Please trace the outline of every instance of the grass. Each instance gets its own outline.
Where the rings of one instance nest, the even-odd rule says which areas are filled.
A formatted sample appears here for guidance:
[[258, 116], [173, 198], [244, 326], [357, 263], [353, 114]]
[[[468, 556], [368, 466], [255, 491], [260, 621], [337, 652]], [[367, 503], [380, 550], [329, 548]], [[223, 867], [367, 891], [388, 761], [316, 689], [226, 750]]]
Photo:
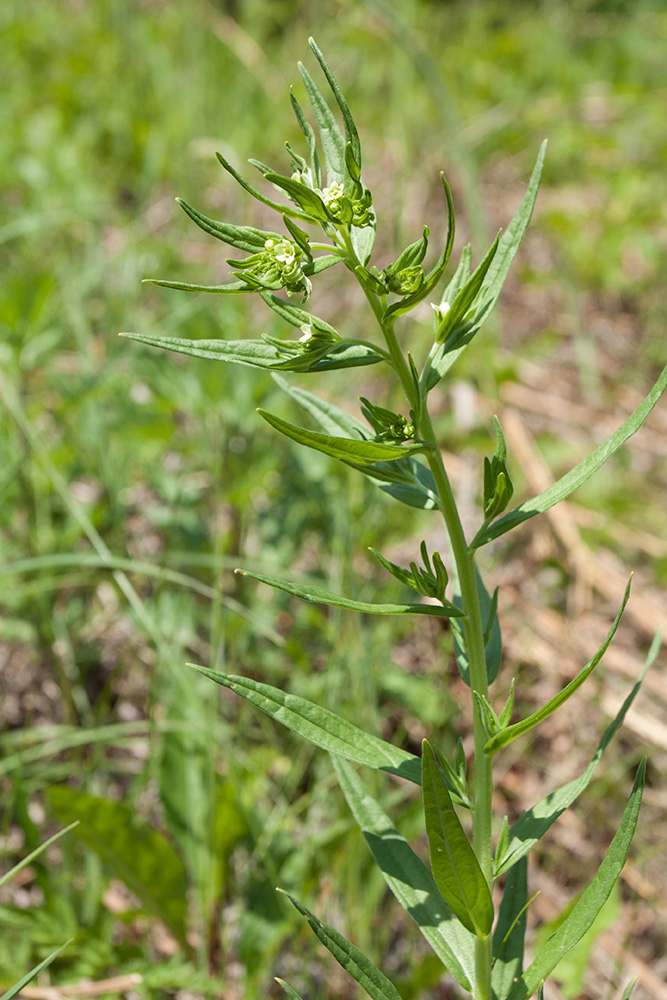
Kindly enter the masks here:
[[[203, 683], [182, 665], [189, 659], [289, 686], [297, 675], [300, 693], [416, 746], [424, 733], [419, 718], [422, 684], [443, 670], [424, 634], [374, 627], [372, 634], [341, 613], [302, 607], [229, 574], [237, 563], [268, 574], [288, 566], [336, 590], [382, 596], [364, 547], [404, 535], [369, 485], [302, 459], [256, 419], [257, 404], [290, 416], [278, 390], [263, 377], [165, 357], [116, 338], [120, 329], [195, 337], [240, 336], [267, 320], [249, 304], [188, 297], [139, 283], [147, 275], [217, 280], [225, 274], [220, 257], [177, 212], [176, 193], [217, 216], [247, 222], [250, 202], [241, 202], [212, 156], [217, 147], [239, 166], [248, 155], [280, 163], [282, 135], [273, 96], [294, 81], [307, 34], [313, 33], [341, 79], [367, 140], [368, 181], [396, 230], [379, 234], [380, 256], [416, 236], [423, 222], [442, 226], [436, 178], [446, 168], [467, 231], [493, 230], [511, 216], [541, 138], [550, 136], [546, 176], [533, 225], [483, 370], [460, 367], [457, 390], [444, 397], [439, 429], [446, 447], [465, 456], [455, 470], [462, 490], [486, 443], [477, 391], [523, 416], [535, 476], [542, 456], [556, 473], [571, 463], [584, 436], [610, 411], [627, 414], [635, 384], [645, 386], [664, 353], [665, 294], [659, 279], [665, 260], [664, 12], [649, 5], [533, 5], [406, 2], [392, 15], [382, 3], [339, 1], [322, 11], [304, 3], [179, 4], [81, 3], [66, 6], [44, 0], [3, 6], [7, 90], [0, 109], [3, 219], [0, 229], [0, 491], [3, 825], [8, 867], [57, 821], [44, 789], [61, 784], [132, 806], [145, 826], [161, 832], [180, 858], [190, 890], [185, 944], [160, 930], [139, 881], [130, 897], [117, 884], [120, 868], [71, 835], [1, 907], [0, 979], [8, 982], [74, 933], [75, 942], [50, 969], [54, 983], [141, 971], [146, 997], [181, 988], [249, 998], [266, 994], [271, 974], [283, 975], [314, 999], [350, 989], [312, 954], [272, 886], [279, 883], [303, 898], [320, 893], [333, 913], [344, 898], [356, 898], [349, 919], [407, 980], [410, 931], [368, 920], [383, 890], [361, 850], [348, 850], [349, 817], [327, 781], [328, 763]], [[664, 418], [657, 414], [641, 448], [617, 461], [595, 492], [582, 490], [568, 527], [542, 528], [504, 564], [513, 604], [504, 610], [508, 645], [535, 676], [536, 700], [551, 668], [543, 636], [559, 644], [558, 617], [534, 619], [534, 580], [549, 587], [553, 614], [570, 602], [589, 603], [591, 635], [603, 616], [609, 551], [641, 569], [635, 601], [654, 600], [664, 616]], [[662, 745], [658, 742], [653, 790], [639, 835], [635, 883], [626, 888], [638, 929], [637, 878], [658, 880]], [[606, 844], [614, 771], [640, 755], [641, 731], [629, 730], [589, 798], [593, 843]], [[659, 907], [638, 955], [659, 976], [667, 924]], [[582, 754], [565, 725], [533, 752], [559, 754], [573, 773]], [[355, 324], [357, 302], [340, 303], [334, 284], [313, 308], [339, 325]], [[404, 997], [433, 995], [433, 971], [426, 958], [403, 986]], [[452, 744], [460, 722], [453, 702], [429, 722]], [[509, 761], [506, 792], [512, 809], [524, 800], [523, 771]], [[584, 841], [567, 830], [553, 844], [554, 879], [571, 843]], [[633, 618], [625, 646], [648, 646], [649, 624]], [[611, 681], [584, 710], [596, 719], [616, 692]], [[346, 373], [332, 380], [331, 395], [363, 391]], [[558, 666], [566, 674], [581, 650], [572, 638]], [[653, 698], [664, 707], [664, 665], [657, 668]], [[356, 665], [371, 642], [374, 668], [363, 674]], [[414, 802], [404, 801], [406, 830], [414, 820]], [[547, 398], [557, 416], [541, 416]]]

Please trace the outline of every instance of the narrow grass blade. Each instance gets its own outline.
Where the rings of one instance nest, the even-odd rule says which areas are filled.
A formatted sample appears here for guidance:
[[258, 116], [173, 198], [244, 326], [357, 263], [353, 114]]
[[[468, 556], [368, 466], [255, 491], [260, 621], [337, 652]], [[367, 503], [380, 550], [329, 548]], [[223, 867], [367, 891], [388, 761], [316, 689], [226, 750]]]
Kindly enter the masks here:
[[338, 596], [323, 588], [315, 585], [301, 585], [276, 578], [268, 577], [248, 570], [236, 569], [236, 573], [281, 590], [308, 602], [327, 605], [370, 614], [384, 615], [417, 614], [448, 618], [461, 616], [463, 612], [457, 607], [417, 603], [413, 604], [382, 604], [361, 602]]
[[374, 441], [335, 437], [304, 429], [281, 419], [260, 408], [256, 411], [276, 430], [300, 444], [342, 461], [364, 467], [378, 462], [391, 461], [405, 457], [410, 454], [424, 451], [427, 446], [419, 443], [402, 445], [395, 445]]
[[570, 950], [586, 933], [609, 896], [625, 862], [637, 823], [645, 778], [646, 762], [645, 757], [639, 766], [630, 798], [618, 829], [596, 876], [583, 892], [569, 915], [549, 939], [533, 962], [511, 989], [505, 1000], [527, 1000]]
[[621, 606], [605, 639], [595, 655], [570, 683], [540, 709], [527, 718], [503, 730], [490, 739], [484, 748], [486, 753], [492, 754], [527, 732], [542, 722], [567, 701], [571, 696], [585, 681], [590, 675], [598, 664], [611, 643], [619, 624], [630, 594], [631, 577], [627, 585]]
[[309, 910], [291, 895], [284, 892], [294, 906], [307, 920], [312, 930], [339, 963], [362, 987], [373, 1000], [401, 1000], [400, 994], [393, 985], [365, 954], [336, 930], [320, 920]]
[[543, 513], [569, 496], [589, 479], [634, 434], [638, 431], [667, 388], [667, 367], [665, 367], [652, 389], [639, 406], [608, 440], [597, 448], [554, 484], [542, 493], [520, 505], [478, 533], [471, 544], [473, 548], [481, 546], [501, 536], [537, 514]]
[[520, 977], [523, 971], [524, 942], [526, 925], [527, 893], [527, 860], [524, 856], [508, 873], [499, 910], [498, 918], [493, 937], [493, 952], [492, 985], [495, 996], [504, 997], [509, 991], [514, 981]]
[[29, 983], [54, 961], [67, 946], [74, 940], [70, 939], [52, 953], [24, 976], [21, 980], [0, 996], [0, 1000], [11, 1000]]
[[277, 721], [313, 744], [323, 749], [357, 763], [398, 775], [417, 784], [422, 783], [419, 758], [360, 729], [329, 710], [316, 705], [312, 702], [263, 683], [241, 676], [224, 674], [195, 664], [189, 664], [203, 675], [240, 695]]
[[621, 1000], [629, 1000], [638, 979], [635, 976], [628, 984], [626, 988], [623, 993]]
[[429, 871], [407, 842], [393, 826], [389, 818], [365, 787], [352, 767], [339, 757], [331, 756], [341, 789], [388, 886], [400, 904], [415, 921], [424, 937], [447, 970], [464, 989], [470, 990], [474, 977], [474, 960], [475, 938], [460, 924], [444, 901]]
[[157, 916], [186, 948], [187, 880], [182, 861], [168, 841], [145, 823], [138, 820], [132, 809], [120, 802], [101, 799], [65, 786], [56, 786], [48, 789], [48, 799], [53, 812], [63, 821], [81, 820], [77, 835], [113, 868], [115, 872], [150, 912]]
[[0, 877], [0, 888], [3, 886], [24, 868], [45, 851], [50, 846], [77, 826], [79, 821], [76, 820], [47, 840], [23, 859], [11, 869]]
[[438, 767], [434, 753], [428, 741], [423, 740], [422, 783], [426, 829], [429, 841], [431, 865], [435, 882], [443, 897], [454, 914], [469, 931], [481, 937], [490, 933], [494, 916], [493, 905], [488, 885], [472, 847], [467, 838], [456, 813], [445, 782]]
[[641, 684], [647, 671], [657, 657], [661, 647], [661, 635], [659, 631], [651, 646], [642, 672], [612, 723], [605, 730], [593, 759], [584, 772], [577, 778], [551, 793], [522, 815], [509, 831], [509, 841], [507, 850], [497, 870], [498, 876], [507, 871], [523, 856], [527, 854], [553, 824], [572, 804], [588, 785], [606, 748], [622, 725], [628, 711], [640, 689]]

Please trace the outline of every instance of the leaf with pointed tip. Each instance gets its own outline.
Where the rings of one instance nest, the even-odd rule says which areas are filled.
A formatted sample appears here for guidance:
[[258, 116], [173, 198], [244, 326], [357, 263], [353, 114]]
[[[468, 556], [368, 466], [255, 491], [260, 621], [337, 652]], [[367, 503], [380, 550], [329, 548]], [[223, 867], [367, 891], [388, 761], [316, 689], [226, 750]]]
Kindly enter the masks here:
[[621, 606], [605, 639], [594, 656], [571, 682], [540, 709], [525, 719], [508, 727], [495, 735], [488, 741], [484, 748], [486, 753], [492, 754], [541, 723], [568, 700], [590, 675], [598, 664], [611, 643], [619, 624], [630, 594], [631, 577], [627, 585]]
[[285, 191], [292, 200], [296, 202], [307, 215], [309, 221], [315, 220], [326, 225], [331, 221], [321, 197], [314, 191], [295, 179], [271, 171], [264, 174], [265, 179], [277, 187]]
[[468, 840], [455, 811], [445, 782], [438, 767], [434, 753], [428, 741], [424, 739], [422, 761], [422, 783], [426, 829], [429, 841], [431, 864], [434, 880], [447, 904], [466, 929], [480, 937], [490, 934], [494, 916], [493, 905], [489, 888], [474, 851]]
[[441, 254], [434, 266], [426, 276], [423, 284], [417, 291], [390, 306], [385, 313], [385, 319], [396, 318], [411, 310], [428, 296], [438, 283], [443, 275], [449, 261], [453, 246], [455, 234], [455, 218], [453, 201], [450, 187], [443, 173], [441, 179], [447, 203], [448, 217], [448, 227], [445, 245]]
[[303, 221], [310, 221], [310, 216], [304, 212], [291, 206], [280, 203], [266, 196], [252, 185], [240, 174], [235, 169], [220, 152], [216, 151], [216, 157], [221, 164], [242, 187], [257, 200], [267, 205], [282, 214], [287, 214], [294, 218], [300, 219]]
[[164, 279], [148, 278], [141, 280], [146, 283], [151, 283], [163, 287], [191, 292], [198, 292], [218, 294], [255, 293], [258, 289], [254, 284], [250, 284], [246, 281], [239, 281], [229, 282], [222, 285], [202, 285]]
[[77, 826], [80, 820], [74, 820], [74, 821], [45, 841], [4, 874], [0, 878], [0, 888], [17, 875], [22, 870], [54, 843]]
[[[384, 359], [363, 345], [346, 344], [343, 340], [325, 356], [304, 367], [304, 359], [302, 355], [290, 360], [272, 344], [262, 340], [227, 341], [223, 340], [188, 340], [177, 338], [167, 338], [123, 332], [120, 336], [152, 346], [195, 357], [271, 370], [288, 370], [292, 368], [303, 372], [325, 371], [376, 364]], [[292, 343], [287, 340], [286, 347]]]
[[237, 675], [229, 675], [201, 666], [190, 664], [199, 672], [216, 683], [233, 691], [253, 704], [281, 724], [316, 746], [357, 763], [394, 774], [417, 784], [421, 784], [421, 767], [419, 758], [360, 729], [329, 710], [318, 706], [307, 700], [261, 682]]
[[263, 300], [276, 314], [296, 328], [301, 330], [311, 326], [317, 330], [328, 334], [335, 338], [341, 337], [337, 331], [325, 321], [311, 313], [297, 306], [293, 303], [285, 300], [272, 293], [264, 291], [259, 294]]
[[591, 926], [608, 898], [624, 866], [637, 823], [645, 778], [646, 758], [639, 765], [632, 792], [618, 829], [596, 875], [580, 896], [571, 912], [542, 948], [530, 966], [514, 984], [507, 995], [506, 1000], [528, 1000], [565, 955], [575, 946]]
[[524, 813], [510, 829], [508, 847], [499, 862], [496, 874], [500, 875], [507, 871], [536, 844], [553, 824], [573, 803], [589, 784], [605, 750], [623, 723], [626, 715], [640, 689], [643, 680], [647, 671], [657, 657], [661, 647], [661, 632], [657, 632], [640, 675], [611, 724], [605, 730], [592, 761], [581, 775], [545, 797]]
[[361, 150], [359, 136], [346, 99], [333, 73], [329, 67], [322, 53], [312, 37], [309, 37], [308, 43], [324, 73], [341, 112], [343, 119], [345, 134], [345, 141], [351, 145], [354, 158], [358, 167], [361, 168]]
[[420, 443], [396, 445], [370, 440], [344, 438], [321, 434], [296, 426], [259, 408], [257, 412], [275, 429], [298, 443], [344, 462], [353, 464], [360, 467], [369, 466], [377, 462], [397, 460], [415, 452], [421, 452], [428, 446]]
[[511, 530], [530, 518], [549, 509], [569, 496], [582, 485], [640, 428], [667, 388], [667, 365], [648, 395], [634, 412], [609, 439], [597, 448], [554, 484], [542, 493], [520, 505], [478, 533], [471, 544], [472, 548], [481, 546]]
[[497, 252], [500, 238], [499, 233], [483, 259], [465, 284], [456, 295], [449, 310], [445, 313], [436, 333], [437, 342], [443, 344], [446, 351], [449, 338], [451, 338], [450, 349], [458, 345], [460, 337], [469, 333], [469, 329], [475, 326], [478, 309], [471, 316], [469, 315], [480, 295], [483, 283]]
[[311, 167], [314, 183], [317, 188], [322, 188], [322, 179], [321, 168], [315, 133], [306, 116], [291, 87], [290, 88], [290, 100], [300, 128], [308, 144], [311, 160]]
[[334, 116], [321, 92], [303, 64], [299, 63], [299, 70], [305, 86], [319, 132], [326, 170], [326, 180], [328, 187], [335, 183], [345, 183], [345, 141]]
[[22, 991], [26, 986], [55, 960], [67, 946], [74, 940], [70, 939], [54, 951], [25, 975], [15, 984], [2, 994], [0, 1000], [10, 1000]]
[[339, 963], [362, 987], [373, 1000], [401, 1000], [400, 995], [394, 986], [364, 953], [333, 928], [320, 920], [293, 896], [283, 890], [278, 890], [285, 894], [300, 913], [305, 916], [312, 930]]
[[414, 604], [383, 604], [362, 602], [338, 596], [323, 588], [315, 585], [302, 585], [237, 568], [235, 573], [255, 580], [286, 592], [310, 603], [323, 604], [364, 613], [383, 615], [416, 614], [448, 618], [462, 616], [462, 611], [456, 607], [418, 603]]
[[475, 938], [457, 920], [442, 898], [430, 872], [408, 843], [394, 827], [389, 818], [366, 788], [352, 767], [334, 755], [332, 759], [341, 789], [388, 886], [400, 904], [415, 921], [424, 937], [447, 970], [464, 989], [470, 990], [470, 983], [474, 981], [474, 968]]
[[630, 998], [637, 981], [637, 977], [634, 977], [628, 984], [623, 993], [621, 1000], [630, 1000]]
[[288, 984], [284, 981], [278, 977], [275, 977], [275, 981], [280, 985], [283, 990], [291, 1000], [303, 1000], [303, 998]]
[[278, 241], [284, 239], [280, 234], [259, 230], [253, 227], [239, 226], [219, 222], [205, 216], [182, 199], [176, 198], [177, 202], [190, 218], [202, 229], [209, 234], [233, 247], [253, 254], [264, 249], [266, 240], [271, 239]]
[[526, 906], [528, 898], [527, 879], [527, 860], [523, 857], [508, 873], [499, 910], [498, 918], [493, 937], [493, 948], [492, 985], [495, 997], [504, 997], [523, 971], [524, 944], [526, 924]]
[[466, 348], [495, 305], [514, 258], [522, 241], [531, 218], [541, 178], [546, 150], [546, 140], [541, 146], [526, 192], [516, 213], [500, 239], [493, 261], [487, 272], [479, 296], [479, 304], [475, 316], [475, 324], [467, 333], [465, 344], [449, 354], [446, 349], [447, 345], [443, 344], [436, 350], [426, 367], [422, 380], [426, 391], [430, 391], [449, 370], [454, 362]]

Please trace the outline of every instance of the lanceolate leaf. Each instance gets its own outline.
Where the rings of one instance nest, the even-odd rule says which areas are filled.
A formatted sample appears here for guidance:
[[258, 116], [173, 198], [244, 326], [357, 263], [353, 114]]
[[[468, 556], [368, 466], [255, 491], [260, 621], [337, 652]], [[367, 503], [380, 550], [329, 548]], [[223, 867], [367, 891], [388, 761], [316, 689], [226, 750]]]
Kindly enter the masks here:
[[485, 746], [485, 753], [494, 753], [539, 724], [569, 699], [572, 694], [581, 686], [599, 663], [610, 644], [618, 627], [630, 593], [631, 579], [627, 585], [622, 604], [605, 639], [595, 655], [570, 683], [540, 709], [527, 718], [503, 730], [491, 738]]
[[527, 883], [527, 859], [524, 857], [508, 872], [493, 938], [493, 949], [494, 961], [492, 971], [492, 986], [496, 997], [505, 997], [514, 981], [519, 978], [523, 971], [524, 942], [526, 925]]
[[447, 353], [447, 345], [443, 344], [433, 352], [433, 356], [426, 367], [422, 380], [426, 390], [430, 391], [445, 374], [460, 355], [489, 314], [496, 303], [512, 262], [519, 248], [531, 218], [541, 178], [546, 150], [546, 141], [541, 147], [526, 193], [514, 217], [501, 237], [492, 263], [487, 272], [478, 299], [479, 304], [476, 310], [475, 323], [467, 332], [467, 343], [451, 354]]
[[298, 218], [303, 221], [311, 221], [309, 215], [293, 206], [280, 203], [266, 196], [258, 190], [239, 174], [220, 152], [216, 152], [216, 156], [224, 169], [228, 171], [241, 186], [256, 199], [283, 214], [287, 214], [294, 218]]
[[393, 826], [389, 818], [365, 787], [352, 767], [334, 755], [333, 762], [342, 791], [389, 888], [402, 906], [416, 922], [422, 934], [447, 970], [464, 989], [470, 990], [474, 977], [474, 960], [475, 938], [460, 924], [444, 901], [429, 871], [407, 842]]
[[321, 921], [309, 910], [289, 893], [285, 893], [297, 910], [306, 917], [310, 926], [316, 935], [338, 962], [363, 988], [373, 1000], [401, 1000], [400, 995], [394, 986], [364, 953], [333, 928]]
[[601, 739], [594, 757], [582, 775], [551, 793], [522, 815], [509, 831], [509, 841], [507, 849], [497, 869], [497, 874], [501, 875], [509, 869], [537, 843], [550, 827], [587, 787], [591, 780], [604, 751], [624, 722], [625, 717], [639, 690], [645, 674], [657, 657], [661, 647], [661, 632], [654, 639], [642, 672], [612, 723], [606, 729]]
[[362, 467], [385, 461], [391, 461], [402, 458], [412, 453], [423, 451], [427, 446], [419, 443], [402, 445], [395, 445], [369, 440], [364, 440], [335, 437], [318, 433], [301, 428], [258, 408], [258, 413], [275, 429], [299, 443], [337, 459]]
[[305, 67], [299, 62], [299, 68], [311, 105], [320, 136], [326, 170], [326, 182], [329, 187], [334, 183], [343, 183], [345, 178], [345, 141], [334, 116], [322, 94]]
[[312, 37], [307, 40], [310, 47], [318, 61], [326, 77], [342, 115], [345, 133], [345, 142], [351, 144], [353, 156], [360, 169], [362, 164], [360, 142], [356, 126], [353, 119], [346, 99], [334, 75], [330, 69], [322, 53]]
[[667, 388], [667, 367], [665, 367], [652, 389], [640, 405], [609, 439], [597, 448], [554, 484], [542, 493], [517, 507], [478, 533], [472, 543], [472, 547], [479, 547], [500, 536], [537, 514], [543, 513], [569, 496], [582, 485], [639, 429]]
[[64, 822], [81, 821], [76, 834], [82, 840], [113, 868], [116, 874], [141, 901], [144, 906], [166, 925], [179, 941], [186, 944], [187, 880], [182, 861], [168, 841], [136, 816], [130, 808], [121, 802], [102, 799], [65, 786], [54, 786], [48, 790], [48, 798], [54, 812]]
[[273, 239], [278, 242], [283, 239], [282, 235], [245, 226], [237, 226], [216, 221], [205, 216], [181, 199], [176, 199], [178, 203], [190, 218], [204, 231], [229, 245], [252, 254], [263, 250], [267, 239]]
[[315, 585], [302, 585], [276, 578], [269, 577], [243, 569], [236, 569], [237, 573], [286, 592], [310, 603], [329, 605], [359, 612], [382, 615], [417, 614], [448, 618], [461, 616], [463, 612], [456, 607], [418, 603], [410, 604], [382, 604], [361, 602], [338, 596], [323, 588]]
[[[350, 345], [342, 341], [327, 354], [307, 367], [303, 368], [303, 355], [297, 355], [291, 360], [277, 349], [275, 345], [262, 340], [189, 340], [177, 338], [167, 338], [123, 332], [120, 336], [152, 346], [200, 358], [272, 370], [288, 370], [292, 367], [304, 372], [325, 371], [375, 364], [385, 359], [363, 345], [354, 344]], [[292, 343], [287, 340], [286, 347]]]
[[646, 758], [639, 766], [631, 795], [618, 830], [595, 877], [583, 892], [569, 915], [546, 943], [530, 966], [502, 1000], [527, 1000], [570, 950], [583, 936], [592, 924], [608, 897], [624, 865], [637, 822], [645, 778]]
[[437, 765], [435, 756], [427, 740], [423, 740], [422, 783], [426, 829], [429, 841], [431, 862], [434, 880], [447, 904], [466, 929], [481, 937], [490, 933], [494, 915], [490, 891], [473, 849], [468, 840], [455, 811], [446, 785]]
[[419, 758], [360, 729], [329, 710], [318, 706], [307, 700], [246, 677], [225, 674], [200, 666], [191, 664], [197, 671], [220, 685], [233, 691], [291, 730], [318, 747], [357, 763], [398, 775], [417, 784], [421, 784], [421, 767]]
[[628, 984], [622, 996], [621, 1000], [630, 1000], [630, 998], [637, 981], [637, 979], [635, 976]]

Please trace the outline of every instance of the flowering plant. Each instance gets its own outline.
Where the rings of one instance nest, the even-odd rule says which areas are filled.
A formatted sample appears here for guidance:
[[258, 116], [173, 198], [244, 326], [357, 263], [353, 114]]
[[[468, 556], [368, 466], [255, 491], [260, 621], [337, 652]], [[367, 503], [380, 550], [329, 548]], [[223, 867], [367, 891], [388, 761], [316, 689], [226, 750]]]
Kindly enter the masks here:
[[[290, 99], [309, 151], [308, 161], [289, 147], [293, 171], [285, 177], [255, 159], [250, 161], [288, 200], [280, 203], [254, 187], [219, 153], [220, 163], [248, 193], [280, 214], [286, 232], [275, 233], [213, 221], [181, 201], [183, 209], [206, 233], [251, 256], [230, 261], [236, 280], [221, 286], [190, 285], [175, 281], [157, 281], [171, 288], [218, 293], [253, 293], [302, 335], [295, 339], [190, 341], [125, 333], [133, 339], [186, 354], [281, 372], [292, 371], [316, 376], [340, 368], [380, 365], [400, 383], [407, 411], [399, 414], [362, 396], [362, 421], [313, 393], [294, 387], [285, 387], [318, 429], [293, 424], [260, 409], [260, 414], [275, 430], [368, 476], [395, 501], [440, 517], [448, 560], [421, 541], [419, 559], [404, 567], [371, 550], [387, 572], [418, 597], [407, 603], [369, 603], [243, 569], [237, 572], [308, 601], [372, 615], [430, 615], [450, 620], [457, 666], [473, 700], [473, 758], [466, 761], [461, 741], [452, 762], [425, 739], [421, 759], [309, 701], [256, 680], [197, 667], [201, 673], [244, 698], [313, 744], [330, 752], [340, 786], [391, 891], [416, 922], [448, 975], [475, 1000], [522, 1000], [542, 992], [544, 981], [592, 925], [623, 867], [637, 821], [646, 766], [641, 762], [622, 820], [600, 868], [562, 923], [531, 961], [525, 960], [528, 852], [583, 791], [639, 689], [640, 676], [583, 774], [537, 803], [510, 826], [507, 818], [492, 815], [493, 769], [495, 755], [561, 707], [593, 672], [613, 638], [629, 595], [629, 582], [609, 632], [596, 654], [562, 690], [532, 714], [514, 721], [514, 681], [498, 713], [489, 696], [502, 660], [497, 594], [488, 592], [475, 563], [478, 549], [568, 497], [607, 461], [642, 424], [667, 387], [667, 367], [640, 406], [611, 437], [552, 486], [508, 511], [513, 491], [502, 427], [494, 418], [495, 449], [484, 461], [480, 523], [473, 537], [467, 539], [429, 411], [429, 397], [473, 341], [494, 306], [532, 215], [546, 151], [542, 146], [519, 209], [473, 270], [468, 246], [435, 305], [432, 347], [422, 360], [402, 348], [408, 336], [397, 328], [419, 303], [434, 296], [451, 260], [456, 221], [450, 188], [441, 176], [448, 221], [444, 246], [429, 269], [424, 266], [429, 244], [429, 228], [384, 268], [372, 264], [376, 226], [372, 196], [362, 179], [361, 143], [347, 101], [319, 48], [309, 41], [342, 118], [342, 128], [309, 72], [300, 67], [320, 139], [293, 93]], [[376, 337], [367, 341], [345, 336], [304, 308], [315, 275], [342, 263], [360, 284], [371, 310]], [[353, 764], [377, 769], [420, 787], [430, 856], [429, 869], [367, 790]], [[399, 1000], [397, 989], [367, 955], [290, 896], [319, 939], [374, 1000]], [[295, 989], [280, 981], [289, 998], [299, 1000]], [[646, 668], [657, 653], [657, 640], [648, 655]]]

